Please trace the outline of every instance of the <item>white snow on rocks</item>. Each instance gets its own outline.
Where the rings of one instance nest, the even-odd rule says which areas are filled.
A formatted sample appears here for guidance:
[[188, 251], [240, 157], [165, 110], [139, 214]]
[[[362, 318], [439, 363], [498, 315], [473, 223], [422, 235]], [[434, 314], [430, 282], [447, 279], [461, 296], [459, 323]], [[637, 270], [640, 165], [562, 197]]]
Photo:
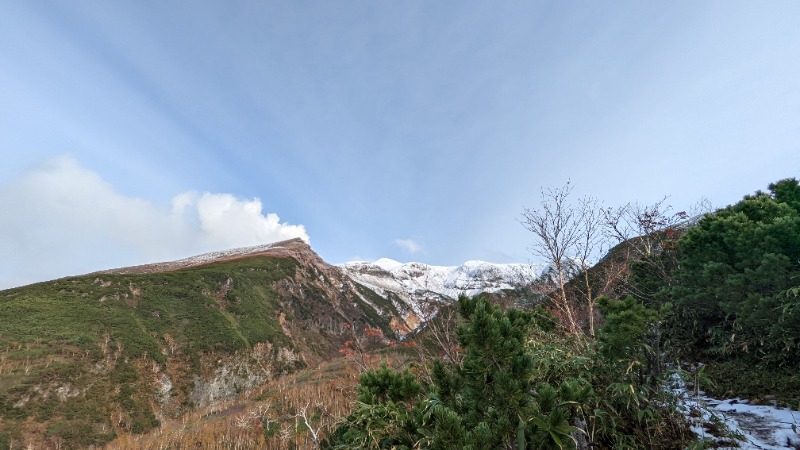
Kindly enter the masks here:
[[719, 448], [738, 448], [747, 450], [758, 449], [800, 449], [800, 412], [768, 405], [756, 405], [738, 398], [721, 400], [706, 396], [702, 392], [695, 394], [687, 392], [680, 381], [676, 380], [678, 387], [673, 390], [680, 398], [680, 408], [692, 425], [692, 430], [701, 439], [708, 439], [716, 442]]
[[426, 303], [438, 303], [454, 301], [461, 293], [470, 296], [485, 292], [495, 292], [505, 289], [510, 289], [528, 284], [536, 279], [541, 270], [540, 266], [524, 264], [496, 264], [480, 261], [469, 261], [459, 266], [435, 266], [417, 262], [401, 263], [387, 258], [383, 258], [373, 262], [357, 261], [338, 265], [344, 272], [357, 282], [384, 296], [393, 293], [409, 306], [420, 317], [424, 316], [423, 309]]

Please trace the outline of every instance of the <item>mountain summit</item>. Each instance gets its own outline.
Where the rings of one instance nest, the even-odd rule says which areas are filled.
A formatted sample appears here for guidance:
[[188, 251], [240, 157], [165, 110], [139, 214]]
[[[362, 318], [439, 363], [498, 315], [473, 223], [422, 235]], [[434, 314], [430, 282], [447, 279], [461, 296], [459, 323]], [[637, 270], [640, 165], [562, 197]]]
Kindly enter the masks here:
[[299, 238], [254, 246], [244, 247], [207, 253], [169, 262], [162, 262], [100, 271], [95, 273], [101, 274], [105, 273], [112, 274], [133, 274], [166, 272], [239, 259], [261, 256], [284, 257], [290, 257], [300, 260], [312, 259], [321, 262], [322, 260], [305, 241]]

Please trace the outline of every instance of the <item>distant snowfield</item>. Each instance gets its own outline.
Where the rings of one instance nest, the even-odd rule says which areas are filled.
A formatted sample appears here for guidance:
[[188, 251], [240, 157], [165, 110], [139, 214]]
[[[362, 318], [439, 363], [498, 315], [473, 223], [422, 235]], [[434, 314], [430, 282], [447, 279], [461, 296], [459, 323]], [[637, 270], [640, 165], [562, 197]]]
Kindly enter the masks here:
[[383, 290], [395, 292], [404, 291], [411, 293], [434, 293], [455, 299], [459, 294], [473, 295], [483, 292], [495, 292], [521, 286], [534, 281], [542, 270], [542, 266], [525, 264], [498, 264], [481, 261], [468, 261], [459, 266], [435, 266], [417, 262], [402, 263], [388, 258], [382, 258], [373, 262], [357, 261], [341, 264], [339, 267], [363, 284]]
[[455, 300], [461, 293], [470, 296], [485, 292], [495, 292], [527, 285], [537, 279], [543, 266], [524, 264], [497, 264], [480, 261], [469, 261], [459, 266], [435, 266], [417, 262], [402, 263], [388, 258], [382, 258], [373, 262], [357, 261], [340, 264], [338, 267], [357, 282], [385, 297], [391, 292], [412, 309], [417, 316], [424, 317], [426, 304], [448, 302]]

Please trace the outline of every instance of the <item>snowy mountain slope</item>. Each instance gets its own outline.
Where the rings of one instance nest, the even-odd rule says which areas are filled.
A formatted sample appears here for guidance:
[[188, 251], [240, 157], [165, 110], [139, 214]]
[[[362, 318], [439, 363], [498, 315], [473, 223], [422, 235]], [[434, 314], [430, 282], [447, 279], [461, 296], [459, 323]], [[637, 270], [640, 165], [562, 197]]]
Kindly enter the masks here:
[[425, 305], [453, 302], [461, 293], [471, 296], [483, 292], [495, 292], [505, 289], [511, 289], [532, 282], [542, 270], [542, 266], [523, 264], [496, 264], [480, 261], [469, 261], [459, 266], [435, 266], [417, 262], [403, 263], [385, 258], [372, 262], [358, 261], [345, 263], [337, 266], [346, 274], [355, 281], [374, 291], [384, 297], [402, 302], [419, 317], [425, 317]]
[[[381, 314], [397, 314], [391, 325], [398, 334], [402, 335], [413, 330], [438, 310], [439, 305], [453, 302], [461, 293], [471, 296], [483, 292], [495, 292], [527, 284], [541, 276], [544, 266], [521, 264], [496, 264], [480, 261], [469, 261], [459, 266], [435, 266], [417, 262], [403, 263], [385, 258], [372, 262], [359, 261], [332, 266], [321, 260], [306, 243], [299, 239], [285, 241], [250, 247], [232, 249], [199, 255], [175, 261], [150, 264], [102, 271], [96, 274], [140, 274], [171, 271], [257, 256], [292, 257], [315, 273], [325, 274], [324, 279], [332, 290], [343, 290], [351, 293]], [[354, 285], [360, 285], [377, 294], [378, 298]], [[386, 309], [386, 300], [390, 301], [395, 312]]]

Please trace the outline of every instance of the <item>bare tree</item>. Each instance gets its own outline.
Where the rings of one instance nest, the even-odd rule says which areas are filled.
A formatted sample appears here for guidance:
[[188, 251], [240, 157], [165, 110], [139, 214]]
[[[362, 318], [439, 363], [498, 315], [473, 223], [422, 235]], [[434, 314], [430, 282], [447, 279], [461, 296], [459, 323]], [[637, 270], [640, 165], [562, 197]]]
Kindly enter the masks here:
[[[654, 292], [642, 292], [643, 288], [630, 281], [631, 269], [634, 262], [667, 284], [672, 284], [671, 272], [677, 262], [675, 249], [678, 240], [693, 219], [684, 211], [673, 212], [665, 197], [652, 204], [629, 203], [615, 208], [604, 208], [597, 198], [586, 196], [574, 202], [570, 199], [572, 187], [568, 181], [563, 187], [541, 190], [541, 206], [536, 209], [525, 208], [520, 222], [535, 238], [530, 249], [531, 253], [544, 259], [551, 267], [534, 288], [540, 294], [550, 296], [556, 309], [568, 331], [576, 335], [582, 335], [580, 314], [585, 308], [588, 336], [595, 336], [596, 299], [601, 295], [614, 296], [632, 294], [641, 299], [653, 298]], [[693, 214], [707, 213], [713, 209], [707, 200], [701, 200], [694, 208]]]
[[[685, 211], [672, 212], [672, 207], [666, 203], [667, 196], [652, 204], [629, 203], [620, 207], [605, 209], [605, 220], [609, 237], [623, 245], [620, 251], [626, 261], [626, 267], [632, 260], [644, 265], [648, 270], [668, 285], [674, 282], [670, 274], [675, 262], [675, 245], [690, 221], [689, 215]], [[625, 289], [639, 298], [651, 298], [654, 293], [642, 291], [631, 283], [625, 283]]]
[[692, 222], [698, 220], [703, 216], [707, 214], [712, 213], [720, 208], [714, 206], [712, 202], [705, 196], [701, 196], [695, 203], [690, 206], [689, 213], [689, 220]]
[[554, 306], [563, 314], [568, 330], [577, 336], [581, 336], [582, 332], [579, 326], [574, 308], [567, 294], [566, 284], [574, 269], [574, 263], [570, 258], [574, 257], [582, 240], [582, 223], [580, 210], [568, 202], [572, 189], [568, 181], [563, 187], [541, 190], [541, 205], [539, 209], [524, 208], [521, 224], [536, 237], [530, 249], [533, 254], [544, 258], [550, 266], [552, 282], [555, 286]]
[[350, 332], [352, 338], [342, 343], [339, 351], [340, 355], [356, 364], [360, 372], [367, 372], [370, 368], [374, 350], [391, 342], [384, 335], [381, 329], [373, 327], [364, 326], [360, 333], [356, 328], [357, 324], [343, 322], [342, 327]]
[[607, 249], [603, 237], [604, 216], [602, 207], [598, 199], [594, 197], [584, 197], [578, 201], [577, 211], [578, 215], [578, 226], [580, 234], [575, 246], [575, 257], [579, 266], [582, 286], [586, 305], [589, 324], [589, 335], [594, 338], [595, 332], [595, 297], [589, 273], [589, 269], [595, 264], [597, 255], [601, 254]]
[[433, 300], [422, 305], [422, 318], [425, 324], [421, 332], [419, 344], [416, 346], [420, 360], [424, 361], [442, 359], [458, 364], [463, 358], [463, 353], [459, 346], [457, 335], [457, 330], [459, 322], [459, 314], [458, 309], [455, 305], [443, 306]]
[[[308, 401], [305, 406], [300, 407], [295, 417], [302, 419], [303, 423], [310, 433], [314, 449], [320, 449], [320, 439], [323, 431], [335, 423], [331, 415], [324, 409], [324, 405], [320, 402], [316, 402], [314, 407], [309, 411], [312, 402]], [[316, 426], [312, 423], [316, 421]]]

